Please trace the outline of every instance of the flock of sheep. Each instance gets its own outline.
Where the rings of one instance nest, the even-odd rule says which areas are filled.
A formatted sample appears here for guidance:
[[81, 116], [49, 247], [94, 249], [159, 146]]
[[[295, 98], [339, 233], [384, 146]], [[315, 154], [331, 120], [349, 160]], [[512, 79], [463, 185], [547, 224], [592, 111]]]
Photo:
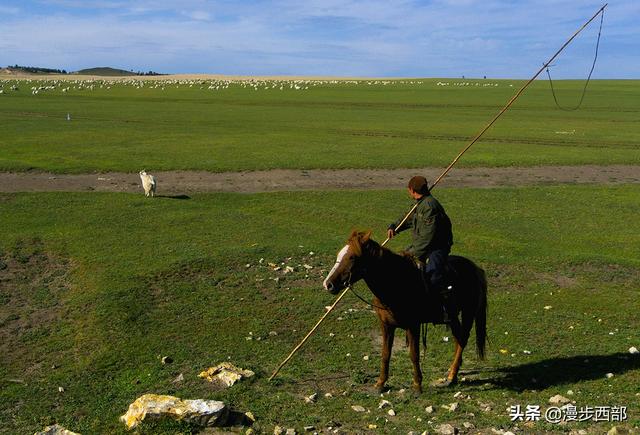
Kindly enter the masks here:
[[[235, 80], [223, 79], [157, 79], [153, 80], [133, 79], [22, 79], [1, 79], [0, 84], [0, 95], [9, 91], [20, 91], [19, 85], [28, 87], [29, 91], [34, 95], [45, 92], [60, 91], [64, 93], [71, 91], [93, 91], [98, 89], [109, 90], [117, 86], [131, 87], [137, 89], [157, 89], [164, 90], [171, 87], [176, 88], [198, 88], [203, 90], [216, 91], [223, 90], [233, 87], [256, 90], [291, 90], [298, 91], [307, 90], [313, 87], [327, 85], [376, 86], [405, 85], [421, 85], [426, 82], [419, 80], [355, 80], [277, 79], [239, 79]], [[438, 81], [437, 86], [444, 85]]]
[[[164, 90], [170, 87], [179, 88], [183, 87], [214, 91], [224, 90], [233, 86], [246, 89], [261, 90], [293, 90], [298, 91], [307, 90], [311, 87], [327, 85], [385, 86], [394, 85], [421, 85], [426, 82], [419, 80], [355, 80], [269, 79], [157, 79], [153, 80], [133, 79], [77, 79], [73, 80], [65, 79], [24, 79], [20, 80], [10, 79], [1, 79], [0, 84], [0, 94], [6, 93], [5, 86], [11, 91], [19, 91], [18, 82], [29, 86], [32, 95], [37, 95], [42, 92], [59, 90], [64, 94], [71, 90], [78, 91], [92, 91], [98, 89], [109, 90], [116, 85], [132, 87], [138, 89], [157, 89]], [[438, 81], [435, 86], [467, 86], [498, 87], [499, 83], [483, 81], [442, 82]]]
[[[446, 82], [441, 82], [439, 81], [435, 84], [438, 86], [451, 86], [449, 85], [458, 86], [474, 86], [491, 87], [495, 87], [499, 86], [499, 83], [494, 83], [486, 82], [488, 83], [472, 82], [474, 83], [468, 82], [452, 82], [454, 83]], [[513, 84], [509, 84], [508, 86], [513, 88]]]

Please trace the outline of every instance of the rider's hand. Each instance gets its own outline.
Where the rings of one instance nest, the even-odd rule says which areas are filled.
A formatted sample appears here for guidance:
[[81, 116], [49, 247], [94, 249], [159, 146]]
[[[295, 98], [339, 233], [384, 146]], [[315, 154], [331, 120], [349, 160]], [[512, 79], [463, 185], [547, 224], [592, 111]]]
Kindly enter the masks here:
[[388, 239], [392, 239], [395, 235], [396, 234], [394, 229], [393, 228], [389, 228], [387, 232], [387, 237]]

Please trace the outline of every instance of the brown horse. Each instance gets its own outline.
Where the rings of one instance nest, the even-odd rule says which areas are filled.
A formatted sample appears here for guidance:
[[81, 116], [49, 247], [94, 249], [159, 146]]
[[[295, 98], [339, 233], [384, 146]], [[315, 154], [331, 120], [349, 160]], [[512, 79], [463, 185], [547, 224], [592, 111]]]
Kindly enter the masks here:
[[[413, 387], [416, 392], [422, 392], [422, 374], [419, 362], [419, 344], [422, 324], [424, 330], [423, 343], [426, 350], [426, 324], [433, 321], [432, 313], [435, 304], [425, 291], [421, 272], [411, 257], [394, 253], [370, 238], [371, 232], [353, 232], [338, 254], [336, 262], [322, 285], [333, 295], [363, 278], [374, 296], [373, 303], [381, 324], [383, 343], [380, 375], [375, 387], [382, 391], [388, 378], [390, 357], [396, 328], [405, 329], [410, 356], [413, 364]], [[449, 256], [449, 264], [454, 273], [453, 283], [456, 312], [452, 317], [450, 325], [455, 342], [455, 354], [444, 385], [455, 383], [462, 361], [462, 354], [467, 342], [475, 319], [476, 345], [478, 356], [484, 358], [486, 338], [487, 286], [484, 271], [468, 259], [458, 256]]]

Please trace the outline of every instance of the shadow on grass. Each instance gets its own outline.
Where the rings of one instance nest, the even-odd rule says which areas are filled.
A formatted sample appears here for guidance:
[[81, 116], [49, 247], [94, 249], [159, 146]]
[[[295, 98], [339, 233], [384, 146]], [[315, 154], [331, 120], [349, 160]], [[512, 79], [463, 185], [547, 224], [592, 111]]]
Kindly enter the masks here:
[[182, 194], [180, 195], [156, 195], [157, 198], [163, 198], [181, 200], [186, 200], [191, 199], [191, 197], [187, 195]]
[[[519, 365], [489, 370], [492, 374], [489, 379], [485, 378], [466, 381], [466, 385], [480, 385], [491, 384], [496, 388], [508, 389], [518, 391], [537, 389], [545, 389], [556, 385], [567, 384], [599, 379], [606, 380], [606, 374], [611, 373], [615, 375], [620, 375], [632, 370], [640, 369], [640, 356], [626, 353], [617, 353], [608, 355], [581, 355], [569, 357], [555, 358]], [[487, 370], [479, 370], [478, 372], [487, 372]]]

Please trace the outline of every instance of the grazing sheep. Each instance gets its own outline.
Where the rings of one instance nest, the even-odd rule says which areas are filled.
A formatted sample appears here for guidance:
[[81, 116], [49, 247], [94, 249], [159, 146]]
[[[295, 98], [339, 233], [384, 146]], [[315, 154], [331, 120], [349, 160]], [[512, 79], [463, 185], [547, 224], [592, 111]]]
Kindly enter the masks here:
[[156, 186], [156, 181], [154, 175], [147, 174], [145, 170], [139, 172], [143, 187], [145, 192], [145, 196], [151, 196], [151, 197], [155, 196]]

